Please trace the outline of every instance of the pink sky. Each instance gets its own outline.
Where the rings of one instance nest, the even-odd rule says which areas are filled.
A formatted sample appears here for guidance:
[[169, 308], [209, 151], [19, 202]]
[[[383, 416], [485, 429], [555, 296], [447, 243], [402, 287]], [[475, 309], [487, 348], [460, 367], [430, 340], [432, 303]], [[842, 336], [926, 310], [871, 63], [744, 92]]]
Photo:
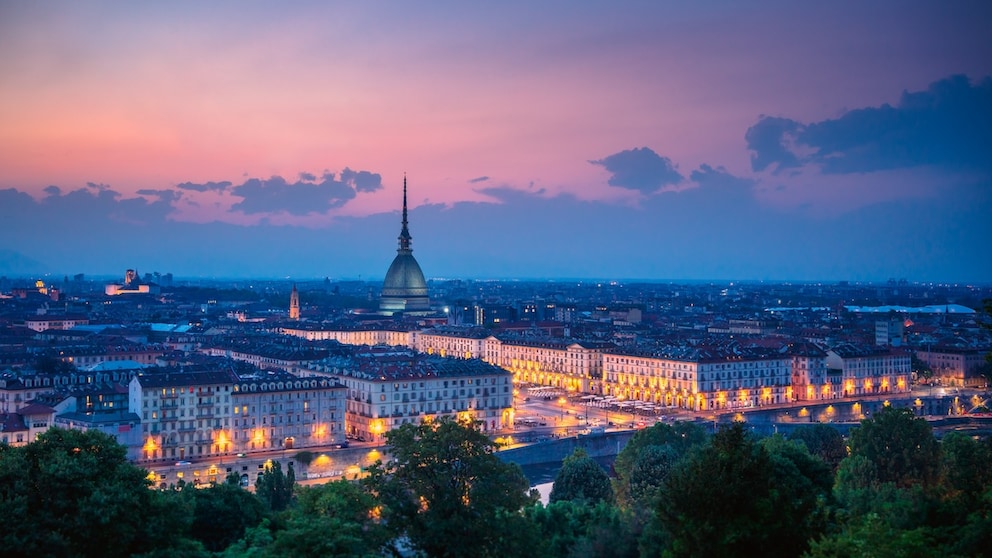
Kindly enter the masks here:
[[[895, 102], [904, 89], [916, 90], [955, 72], [980, 77], [992, 73], [992, 62], [975, 54], [988, 31], [967, 17], [971, 4], [833, 3], [825, 7], [778, 2], [740, 7], [735, 3], [501, 3], [483, 7], [454, 3], [380, 3], [208, 4], [5, 4], [0, 9], [0, 186], [38, 195], [50, 184], [69, 191], [94, 181], [127, 195], [141, 189], [168, 189], [184, 182], [230, 181], [281, 176], [292, 183], [301, 172], [365, 170], [382, 175], [383, 190], [363, 194], [311, 221], [394, 210], [404, 171], [412, 178], [411, 204], [486, 200], [478, 186], [573, 193], [580, 198], [633, 203], [638, 194], [608, 186], [609, 172], [588, 162], [628, 149], [647, 147], [670, 159], [684, 176], [703, 164], [721, 166], [734, 175], [768, 180], [752, 172], [743, 133], [764, 113], [804, 121], [832, 118], [849, 109]], [[782, 207], [807, 202], [844, 208], [862, 205], [854, 187], [830, 194], [793, 186], [795, 200], [769, 199]], [[209, 220], [212, 201], [189, 191], [186, 196], [205, 205], [179, 211], [177, 219]]]

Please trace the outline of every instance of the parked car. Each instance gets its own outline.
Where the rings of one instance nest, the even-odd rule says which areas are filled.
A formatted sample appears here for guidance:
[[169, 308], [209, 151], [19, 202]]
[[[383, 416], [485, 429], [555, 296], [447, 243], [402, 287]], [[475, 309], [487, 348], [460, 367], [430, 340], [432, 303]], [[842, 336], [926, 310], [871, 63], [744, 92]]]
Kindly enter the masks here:
[[192, 465], [192, 462], [183, 460], [176, 462], [175, 467], [180, 467]]

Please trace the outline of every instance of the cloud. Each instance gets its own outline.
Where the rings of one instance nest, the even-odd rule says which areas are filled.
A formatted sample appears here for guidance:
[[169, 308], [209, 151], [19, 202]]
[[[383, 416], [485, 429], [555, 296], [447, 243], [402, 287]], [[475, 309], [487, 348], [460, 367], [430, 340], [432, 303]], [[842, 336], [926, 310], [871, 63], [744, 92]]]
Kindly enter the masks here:
[[373, 192], [382, 188], [382, 180], [380, 174], [367, 171], [354, 171], [347, 167], [341, 172], [341, 181], [352, 186], [358, 192]]
[[139, 195], [156, 197], [161, 201], [172, 202], [182, 198], [182, 192], [169, 189], [140, 189], [135, 192]]
[[926, 91], [904, 92], [897, 104], [851, 110], [837, 118], [804, 124], [791, 119], [762, 117], [745, 135], [752, 157], [752, 168], [758, 172], [775, 164], [776, 170], [799, 165], [815, 164], [825, 173], [858, 173], [926, 166], [933, 166], [956, 171], [978, 171], [986, 174], [992, 170], [992, 80], [988, 77], [973, 83], [965, 76], [957, 75], [932, 83]]
[[748, 149], [752, 151], [751, 160], [752, 169], [761, 172], [773, 164], [777, 165], [776, 170], [799, 166], [799, 161], [796, 155], [788, 147], [794, 140], [795, 135], [802, 127], [798, 122], [784, 118], [761, 116], [756, 124], [748, 129], [745, 135]]
[[220, 182], [209, 182], [202, 184], [197, 184], [190, 182], [183, 183], [176, 185], [179, 189], [199, 192], [214, 191], [223, 191], [230, 187], [232, 183], [228, 181], [224, 181]]
[[319, 182], [306, 181], [300, 180], [294, 183], [288, 183], [283, 177], [275, 176], [265, 180], [255, 178], [249, 179], [242, 184], [231, 189], [231, 193], [242, 198], [242, 201], [234, 204], [232, 210], [241, 211], [247, 214], [269, 214], [283, 212], [298, 216], [325, 212], [330, 209], [342, 206], [356, 196], [356, 189], [349, 184], [335, 179], [334, 173], [325, 173]]
[[315, 181], [317, 177], [313, 174], [308, 172], [300, 172], [298, 177], [302, 180], [307, 181]]
[[637, 191], [647, 194], [656, 192], [665, 186], [677, 184], [684, 179], [677, 171], [669, 158], [660, 156], [650, 148], [644, 147], [619, 152], [608, 156], [600, 160], [589, 161], [590, 163], [602, 166], [612, 174], [608, 182], [609, 185]]
[[482, 176], [474, 178], [473, 178], [467, 181], [470, 183], [478, 183], [487, 181], [491, 178], [488, 176]]

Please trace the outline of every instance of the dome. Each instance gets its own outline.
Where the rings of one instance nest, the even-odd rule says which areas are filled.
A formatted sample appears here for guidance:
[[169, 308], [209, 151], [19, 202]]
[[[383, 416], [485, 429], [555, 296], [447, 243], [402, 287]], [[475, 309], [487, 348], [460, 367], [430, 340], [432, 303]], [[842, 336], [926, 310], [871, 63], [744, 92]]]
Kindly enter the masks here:
[[399, 253], [394, 259], [388, 270], [384, 280], [380, 302], [380, 309], [386, 311], [429, 310], [428, 288], [424, 275], [418, 263], [411, 253]]
[[396, 255], [385, 276], [380, 301], [380, 310], [385, 313], [392, 313], [410, 311], [425, 311], [430, 309], [427, 284], [420, 266], [412, 254], [412, 238], [408, 230], [406, 192], [406, 180], [404, 177], [404, 191], [401, 233], [398, 238], [399, 244]]

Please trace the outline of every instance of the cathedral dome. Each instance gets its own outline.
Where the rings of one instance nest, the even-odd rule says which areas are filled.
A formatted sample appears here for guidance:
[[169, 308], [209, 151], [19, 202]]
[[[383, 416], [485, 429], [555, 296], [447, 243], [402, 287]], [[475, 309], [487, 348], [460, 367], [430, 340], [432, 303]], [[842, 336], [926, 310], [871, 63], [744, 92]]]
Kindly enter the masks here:
[[412, 238], [408, 230], [406, 192], [406, 181], [404, 177], [404, 189], [402, 226], [397, 253], [385, 276], [380, 301], [380, 311], [387, 313], [392, 313], [410, 311], [425, 311], [430, 309], [427, 284], [423, 273], [418, 263], [412, 254]]

